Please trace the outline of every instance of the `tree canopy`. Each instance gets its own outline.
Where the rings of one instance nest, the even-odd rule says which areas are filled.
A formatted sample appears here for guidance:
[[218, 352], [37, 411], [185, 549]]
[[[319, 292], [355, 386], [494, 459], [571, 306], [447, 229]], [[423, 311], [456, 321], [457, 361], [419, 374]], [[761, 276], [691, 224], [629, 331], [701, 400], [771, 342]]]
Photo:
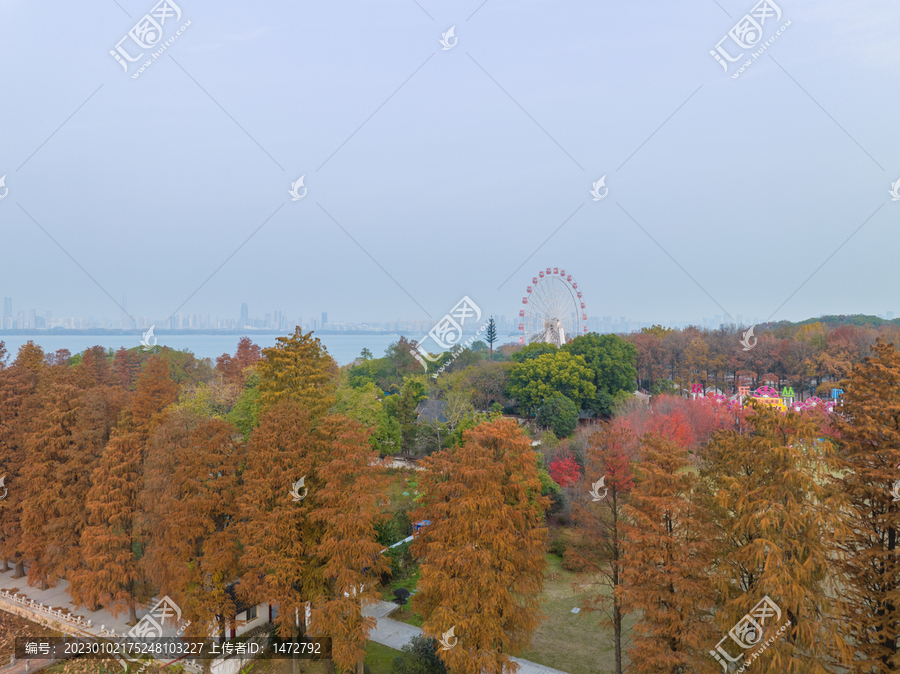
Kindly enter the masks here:
[[551, 347], [552, 351], [533, 358], [528, 358], [513, 365], [510, 371], [508, 390], [510, 397], [514, 398], [520, 408], [527, 413], [533, 412], [549, 398], [555, 394], [561, 394], [572, 400], [579, 408], [584, 400], [595, 396], [594, 374], [587, 366], [583, 357]]

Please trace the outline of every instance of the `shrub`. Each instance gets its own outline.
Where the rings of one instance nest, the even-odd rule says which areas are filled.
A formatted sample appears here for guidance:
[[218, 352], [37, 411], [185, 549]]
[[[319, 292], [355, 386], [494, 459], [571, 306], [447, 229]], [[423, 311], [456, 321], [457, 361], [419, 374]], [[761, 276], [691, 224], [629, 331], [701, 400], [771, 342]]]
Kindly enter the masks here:
[[389, 546], [402, 540], [412, 534], [412, 525], [406, 510], [402, 509], [394, 513], [392, 518], [376, 525], [377, 537], [378, 542], [385, 546]]
[[552, 430], [548, 430], [541, 433], [540, 439], [542, 451], [547, 452], [555, 449], [561, 444]]
[[551, 505], [547, 514], [554, 515], [562, 511], [567, 506], [568, 501], [560, 486], [555, 482], [547, 471], [539, 467], [538, 474], [542, 487], [542, 496], [550, 496], [551, 500]]
[[557, 556], [562, 559], [567, 548], [567, 544], [564, 539], [560, 538], [555, 538], [551, 543], [549, 547], [549, 553]]
[[417, 635], [407, 644], [402, 647], [403, 654], [393, 659], [391, 674], [448, 674], [445, 666], [437, 656], [437, 641], [433, 638]]
[[397, 540], [401, 540], [413, 534], [413, 527], [407, 510], [403, 509], [394, 514], [394, 520], [399, 536]]

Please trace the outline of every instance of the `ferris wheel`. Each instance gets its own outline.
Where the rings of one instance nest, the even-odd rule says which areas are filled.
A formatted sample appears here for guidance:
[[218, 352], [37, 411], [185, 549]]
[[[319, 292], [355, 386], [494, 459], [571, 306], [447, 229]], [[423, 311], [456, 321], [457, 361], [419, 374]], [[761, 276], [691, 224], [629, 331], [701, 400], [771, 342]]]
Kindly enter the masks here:
[[519, 342], [526, 345], [535, 342], [544, 342], [554, 344], [558, 347], [588, 331], [586, 309], [578, 284], [564, 270], [557, 268], [547, 268], [533, 278], [522, 300], [523, 307], [519, 312]]

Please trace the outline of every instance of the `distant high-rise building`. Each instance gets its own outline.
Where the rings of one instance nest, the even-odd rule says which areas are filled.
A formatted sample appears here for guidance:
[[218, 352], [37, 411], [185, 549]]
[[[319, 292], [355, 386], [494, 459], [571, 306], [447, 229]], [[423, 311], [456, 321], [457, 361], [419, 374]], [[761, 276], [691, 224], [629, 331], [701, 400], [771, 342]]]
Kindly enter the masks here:
[[893, 320], [894, 316], [894, 312], [892, 311], [888, 311], [886, 314], [888, 320]]
[[28, 328], [36, 328], [36, 310], [34, 309], [29, 310]]
[[322, 312], [321, 317], [321, 324], [323, 328], [328, 322], [328, 316], [327, 312]]
[[6, 297], [4, 300], [4, 308], [3, 317], [4, 319], [8, 318], [12, 318], [12, 298]]
[[241, 308], [241, 327], [245, 327], [249, 325], [249, 311], [247, 303], [242, 303]]

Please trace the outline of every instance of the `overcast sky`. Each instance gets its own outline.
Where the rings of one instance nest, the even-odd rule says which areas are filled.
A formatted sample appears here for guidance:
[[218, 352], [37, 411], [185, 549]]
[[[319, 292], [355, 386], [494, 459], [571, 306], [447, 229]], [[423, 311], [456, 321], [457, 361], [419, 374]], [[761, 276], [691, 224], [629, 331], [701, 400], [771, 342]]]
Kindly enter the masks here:
[[[729, 55], [746, 54], [725, 72], [710, 52], [755, 5], [747, 0], [692, 0], [678, 3], [551, 0], [388, 0], [345, 3], [175, 0], [182, 15], [165, 18], [161, 43], [143, 50], [129, 37], [119, 46], [138, 61], [123, 69], [110, 52], [155, 5], [153, 0], [98, 0], [88, 3], [0, 0], [0, 168], [8, 194], [0, 203], [0, 295], [13, 297], [15, 312], [32, 308], [61, 316], [119, 317], [123, 294], [132, 316], [168, 317], [188, 299], [180, 311], [238, 318], [242, 301], [254, 316], [279, 309], [305, 318], [327, 310], [331, 321], [440, 318], [467, 294], [487, 313], [515, 316], [532, 275], [549, 266], [565, 267], [583, 289], [588, 314], [665, 322], [725, 314], [766, 317], [778, 319], [798, 320], [824, 314], [898, 312], [900, 204], [888, 192], [900, 176], [900, 7], [895, 0], [776, 0], [783, 16], [766, 18], [761, 42], [743, 51], [730, 37], [720, 44]], [[589, 189], [605, 174], [606, 198], [594, 202]], [[175, 40], [135, 79], [137, 68], [173, 36]], [[735, 79], [736, 69], [773, 36], [766, 50]], [[287, 192], [302, 175], [307, 193], [295, 202]], [[450, 50], [439, 40], [454, 25]]]

